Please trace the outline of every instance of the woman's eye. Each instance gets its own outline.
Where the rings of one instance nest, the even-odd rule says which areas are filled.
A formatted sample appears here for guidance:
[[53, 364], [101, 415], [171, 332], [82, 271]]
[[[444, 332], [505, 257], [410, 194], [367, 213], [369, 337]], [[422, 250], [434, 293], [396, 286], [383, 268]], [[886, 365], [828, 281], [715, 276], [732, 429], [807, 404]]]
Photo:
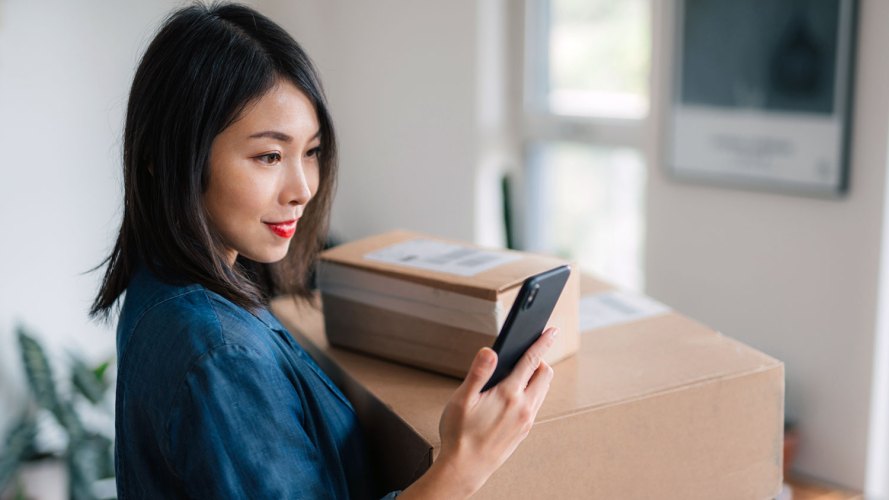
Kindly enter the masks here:
[[315, 157], [320, 156], [321, 151], [321, 147], [316, 147], [311, 149], [306, 153], [308, 157]]
[[257, 159], [261, 162], [268, 165], [272, 165], [277, 163], [281, 161], [281, 157], [280, 153], [274, 152], [273, 153], [269, 153], [258, 156]]

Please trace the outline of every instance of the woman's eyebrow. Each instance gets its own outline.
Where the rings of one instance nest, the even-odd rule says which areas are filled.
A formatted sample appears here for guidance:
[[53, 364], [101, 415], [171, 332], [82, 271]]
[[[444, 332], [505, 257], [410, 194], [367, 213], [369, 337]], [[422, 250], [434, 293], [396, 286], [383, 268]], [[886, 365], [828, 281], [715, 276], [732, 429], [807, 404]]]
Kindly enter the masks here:
[[270, 138], [288, 143], [293, 141], [293, 138], [289, 135], [282, 132], [271, 130], [256, 133], [249, 136], [250, 139], [257, 138]]
[[[289, 135], [282, 132], [272, 130], [268, 130], [253, 134], [249, 136], [250, 139], [257, 138], [270, 138], [288, 143], [293, 142], [293, 138]], [[320, 129], [310, 138], [313, 140], [319, 137], [321, 133]]]

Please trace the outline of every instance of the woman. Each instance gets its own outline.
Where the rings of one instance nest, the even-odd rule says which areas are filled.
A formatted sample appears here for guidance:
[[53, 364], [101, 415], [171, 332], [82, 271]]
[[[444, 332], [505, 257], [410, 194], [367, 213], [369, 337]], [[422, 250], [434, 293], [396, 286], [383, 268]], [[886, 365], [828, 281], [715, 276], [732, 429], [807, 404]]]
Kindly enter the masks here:
[[[336, 173], [336, 144], [332, 125], [315, 70], [305, 53], [283, 29], [249, 8], [236, 5], [192, 6], [170, 15], [146, 51], [135, 74], [128, 105], [124, 138], [125, 216], [91, 313], [106, 318], [125, 291], [117, 329], [118, 371], [116, 414], [116, 461], [119, 498], [370, 498], [381, 493], [376, 491], [354, 410], [344, 396], [266, 309], [268, 298], [282, 292], [309, 298], [309, 271], [324, 238]], [[497, 355], [487, 347], [478, 352], [468, 375], [444, 409], [440, 426], [442, 444], [439, 458], [421, 478], [398, 494], [399, 498], [465, 498], [477, 491], [527, 434], [548, 389], [553, 370], [541, 360], [555, 333], [547, 330], [507, 380], [483, 394], [479, 391], [493, 372]]]

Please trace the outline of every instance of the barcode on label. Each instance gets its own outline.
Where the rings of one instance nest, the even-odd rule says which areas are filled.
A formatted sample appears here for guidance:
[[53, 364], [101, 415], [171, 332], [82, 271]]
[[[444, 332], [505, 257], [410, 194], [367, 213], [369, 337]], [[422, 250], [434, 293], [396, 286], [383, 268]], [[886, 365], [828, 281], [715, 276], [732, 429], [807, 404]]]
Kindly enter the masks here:
[[442, 255], [429, 257], [423, 260], [426, 262], [433, 264], [438, 264], [442, 265], [461, 259], [467, 255], [471, 255], [475, 253], [474, 249], [462, 248], [447, 253]]
[[463, 266], [468, 266], [472, 267], [476, 266], [480, 266], [497, 259], [497, 255], [480, 255], [459, 262], [456, 264]]

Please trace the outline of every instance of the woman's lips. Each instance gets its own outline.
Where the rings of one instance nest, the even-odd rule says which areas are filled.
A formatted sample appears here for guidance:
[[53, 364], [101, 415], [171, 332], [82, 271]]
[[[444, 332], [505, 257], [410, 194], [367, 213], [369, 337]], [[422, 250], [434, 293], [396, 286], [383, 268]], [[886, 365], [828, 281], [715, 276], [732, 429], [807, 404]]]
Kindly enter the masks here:
[[282, 238], [291, 238], [295, 233], [298, 218], [293, 220], [278, 222], [265, 222], [265, 223], [273, 233]]

